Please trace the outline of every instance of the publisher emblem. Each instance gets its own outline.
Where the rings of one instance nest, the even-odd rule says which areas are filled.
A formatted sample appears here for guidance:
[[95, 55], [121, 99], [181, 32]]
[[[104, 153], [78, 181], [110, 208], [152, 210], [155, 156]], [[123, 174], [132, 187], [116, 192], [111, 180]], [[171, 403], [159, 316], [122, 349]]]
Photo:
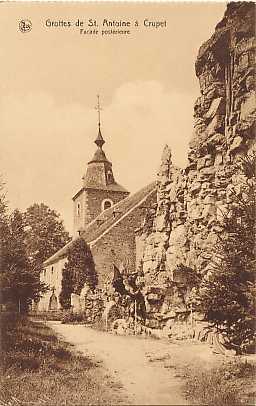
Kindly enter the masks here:
[[31, 31], [32, 27], [32, 23], [31, 21], [27, 19], [24, 19], [19, 22], [19, 29], [22, 33], [26, 33], [30, 31]]

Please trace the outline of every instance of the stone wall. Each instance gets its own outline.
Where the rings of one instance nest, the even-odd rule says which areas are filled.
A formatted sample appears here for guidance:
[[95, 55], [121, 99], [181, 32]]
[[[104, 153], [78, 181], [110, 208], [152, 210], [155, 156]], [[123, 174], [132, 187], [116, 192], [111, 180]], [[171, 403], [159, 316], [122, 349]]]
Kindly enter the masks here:
[[126, 268], [128, 272], [134, 272], [136, 268], [135, 243], [135, 231], [139, 226], [144, 218], [146, 209], [143, 207], [150, 207], [156, 203], [156, 193], [155, 191], [140, 202], [137, 207], [133, 208], [131, 212], [127, 212], [117, 223], [99, 238], [90, 244], [91, 251], [95, 262], [95, 268], [99, 278], [99, 287], [103, 287], [109, 280], [113, 278], [113, 264], [115, 264], [119, 269]]
[[[40, 274], [40, 281], [44, 283], [49, 286], [49, 291], [46, 292], [40, 300], [38, 304], [38, 310], [41, 311], [56, 310], [60, 308], [59, 297], [61, 291], [62, 285], [61, 280], [62, 282], [62, 275], [63, 269], [65, 265], [66, 259], [62, 258], [56, 262], [47, 266]], [[55, 298], [56, 296], [56, 302], [55, 300], [51, 309], [50, 307], [51, 299]]]
[[207, 271], [211, 250], [221, 229], [223, 214], [228, 211], [233, 203], [233, 191], [239, 191], [240, 175], [233, 167], [238, 157], [247, 153], [253, 148], [255, 131], [255, 43], [254, 20], [255, 5], [251, 3], [229, 3], [223, 19], [216, 27], [215, 32], [209, 40], [200, 47], [195, 66], [200, 88], [200, 95], [194, 105], [194, 128], [189, 147], [187, 168], [181, 170], [173, 166], [169, 146], [165, 146], [158, 176], [158, 194], [156, 211], [152, 213], [137, 235], [137, 249], [145, 277], [145, 296], [148, 301], [148, 311], [158, 312], [162, 321], [175, 316], [190, 313], [186, 305], [186, 296], [190, 288], [187, 277], [190, 270], [203, 274]]
[[73, 206], [74, 230], [74, 237], [77, 237], [78, 231], [82, 230], [102, 212], [102, 203], [105, 199], [109, 199], [115, 204], [129, 195], [129, 193], [127, 192], [100, 189], [86, 188], [74, 199]]
[[90, 223], [93, 220], [103, 211], [102, 208], [102, 202], [106, 199], [110, 199], [113, 203], [114, 204], [118, 203], [119, 201], [127, 197], [130, 194], [127, 192], [123, 192], [107, 190], [89, 189], [86, 190], [87, 200], [87, 206], [89, 215], [86, 224]]

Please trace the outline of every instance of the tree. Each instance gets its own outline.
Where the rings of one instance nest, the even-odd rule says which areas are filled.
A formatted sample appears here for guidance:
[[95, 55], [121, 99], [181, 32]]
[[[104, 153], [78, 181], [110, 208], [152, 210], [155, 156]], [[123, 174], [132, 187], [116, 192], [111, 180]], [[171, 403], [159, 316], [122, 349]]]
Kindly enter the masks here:
[[58, 214], [43, 203], [39, 204], [34, 204], [27, 209], [24, 215], [24, 219], [26, 226], [26, 233], [25, 237], [27, 252], [30, 259], [32, 268], [36, 275], [39, 275], [44, 261], [65, 245], [70, 239], [68, 232], [65, 229], [59, 214]]
[[71, 306], [71, 295], [73, 292], [73, 277], [72, 273], [69, 268], [65, 266], [62, 272], [62, 279], [61, 284], [62, 282], [62, 287], [61, 292], [59, 298], [60, 303], [63, 309], [69, 309]]
[[225, 215], [223, 219], [223, 231], [214, 250], [209, 266], [209, 270], [203, 278], [199, 289], [198, 296], [200, 310], [204, 312], [208, 321], [217, 327], [218, 330], [228, 337], [230, 344], [238, 348], [247, 344], [253, 339], [255, 330], [255, 273], [256, 269], [255, 244], [255, 195], [256, 191], [255, 172], [255, 155], [250, 155], [240, 160], [239, 167], [241, 173], [239, 189], [233, 191], [233, 205], [230, 212]]
[[35, 275], [31, 271], [31, 265], [26, 252], [25, 237], [23, 214], [16, 209], [11, 215], [9, 219], [9, 227], [5, 227], [5, 233], [2, 246], [1, 281], [1, 286], [2, 300], [6, 302], [10, 301], [18, 307], [20, 311], [26, 310], [30, 302], [39, 298], [41, 293], [42, 293], [47, 289], [45, 285], [41, 283]]
[[74, 293], [80, 295], [81, 291], [86, 283], [92, 290], [94, 290], [98, 282], [93, 259], [91, 252], [87, 244], [82, 238], [79, 238], [73, 242], [72, 246], [68, 249], [67, 261], [63, 270], [62, 279], [62, 288], [60, 296], [60, 302], [62, 307], [66, 309], [70, 308], [71, 302], [71, 293]]
[[3, 302], [3, 294], [4, 274], [5, 266], [7, 249], [7, 245], [9, 230], [8, 219], [7, 208], [7, 204], [4, 189], [4, 183], [2, 179], [0, 179], [0, 298], [0, 302]]
[[[8, 228], [8, 215], [7, 211], [8, 207], [7, 205], [6, 198], [4, 190], [4, 183], [0, 177], [0, 255], [0, 262], [2, 258], [3, 253], [2, 252], [4, 248], [4, 243], [6, 239], [6, 235]], [[0, 263], [1, 266], [1, 261]]]
[[4, 190], [4, 183], [1, 177], [0, 178], [0, 226], [3, 222], [7, 223], [7, 205], [6, 198]]

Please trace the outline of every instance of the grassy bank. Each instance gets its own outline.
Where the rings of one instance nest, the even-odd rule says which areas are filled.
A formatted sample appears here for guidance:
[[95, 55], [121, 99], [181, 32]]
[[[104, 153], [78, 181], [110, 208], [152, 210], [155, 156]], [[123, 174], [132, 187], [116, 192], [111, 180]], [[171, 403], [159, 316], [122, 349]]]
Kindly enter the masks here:
[[247, 362], [234, 360], [230, 362], [224, 362], [221, 366], [213, 368], [209, 370], [204, 370], [195, 368], [186, 373], [187, 382], [186, 387], [186, 392], [189, 400], [194, 404], [230, 406], [239, 405], [255, 405], [256, 394], [255, 383], [256, 366]]
[[73, 353], [71, 346], [60, 341], [50, 328], [41, 323], [12, 315], [2, 315], [1, 326], [1, 351], [0, 404], [9, 406], [20, 405], [49, 405], [53, 406], [68, 405], [91, 405], [124, 404], [117, 392], [120, 388], [117, 383], [113, 382], [101, 366], [85, 357]]

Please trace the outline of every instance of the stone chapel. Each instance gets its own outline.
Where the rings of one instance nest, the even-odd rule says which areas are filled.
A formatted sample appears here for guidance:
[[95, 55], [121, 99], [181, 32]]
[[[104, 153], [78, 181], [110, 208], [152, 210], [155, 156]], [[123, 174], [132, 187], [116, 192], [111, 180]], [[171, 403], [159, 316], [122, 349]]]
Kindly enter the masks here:
[[134, 272], [137, 266], [136, 259], [136, 231], [141, 225], [147, 213], [156, 203], [156, 183], [153, 182], [134, 194], [130, 194], [123, 186], [116, 182], [111, 163], [107, 158], [103, 148], [105, 143], [101, 129], [100, 117], [99, 115], [98, 134], [95, 141], [97, 148], [92, 159], [88, 162], [86, 170], [82, 180], [82, 187], [73, 197], [73, 216], [74, 230], [72, 240], [65, 246], [44, 262], [44, 268], [39, 278], [50, 287], [49, 291], [41, 298], [38, 307], [39, 311], [55, 310], [60, 308], [59, 297], [61, 290], [62, 271], [66, 261], [68, 250], [76, 239], [82, 237], [90, 247], [99, 281], [100, 288], [113, 276], [113, 266], [121, 267], [125, 266], [129, 272]]

